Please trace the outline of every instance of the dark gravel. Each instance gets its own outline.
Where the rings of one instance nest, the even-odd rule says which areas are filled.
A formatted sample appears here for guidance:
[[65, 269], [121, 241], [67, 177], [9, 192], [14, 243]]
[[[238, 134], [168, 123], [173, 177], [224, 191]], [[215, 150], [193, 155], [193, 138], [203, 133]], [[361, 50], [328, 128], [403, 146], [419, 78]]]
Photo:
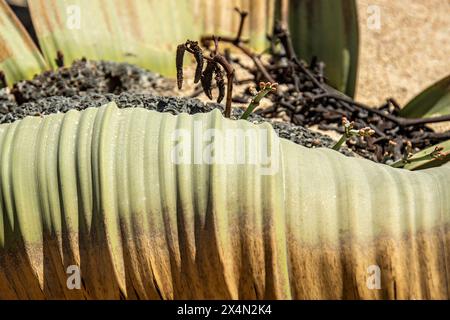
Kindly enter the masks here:
[[171, 82], [159, 75], [126, 63], [119, 63], [103, 61], [96, 62], [83, 59], [77, 61], [70, 67], [64, 67], [54, 71], [48, 71], [36, 76], [31, 81], [23, 81], [16, 83], [10, 91], [8, 96], [0, 93], [0, 101], [13, 101], [20, 105], [27, 102], [35, 101], [42, 98], [57, 96], [64, 96], [68, 97], [96, 93], [102, 94], [111, 93], [118, 94], [122, 92], [145, 93], [157, 95], [162, 95], [165, 91], [169, 90], [174, 86]]
[[[111, 101], [115, 101], [119, 108], [140, 107], [150, 110], [155, 110], [161, 112], [169, 112], [173, 114], [186, 113], [192, 114], [208, 112], [214, 109], [219, 109], [223, 112], [223, 106], [215, 103], [203, 103], [197, 99], [153, 96], [146, 94], [120, 93], [120, 95], [110, 94], [90, 94], [82, 96], [63, 97], [57, 96], [41, 99], [35, 102], [29, 102], [25, 103], [20, 106], [11, 103], [8, 105], [0, 103], [0, 110], [4, 110], [0, 116], [0, 123], [9, 123], [23, 118], [29, 115], [46, 115], [61, 112], [66, 112], [72, 109], [81, 110], [91, 107], [99, 107]], [[309, 147], [331, 147], [335, 142], [329, 137], [302, 127], [283, 122], [269, 121], [272, 125], [279, 136], [287, 139], [304, 146]], [[249, 117], [249, 121], [257, 124], [268, 120], [258, 115], [254, 114]], [[237, 119], [242, 115], [243, 111], [239, 109], [234, 109], [231, 117]], [[344, 153], [350, 155], [349, 151], [344, 149]]]
[[[166, 94], [173, 89], [173, 81], [167, 80], [158, 75], [125, 63], [99, 62], [81, 60], [74, 63], [71, 67], [61, 68], [55, 71], [49, 71], [37, 76], [29, 81], [22, 81], [14, 85], [12, 89], [0, 89], [0, 123], [10, 123], [30, 115], [35, 116], [41, 116], [59, 112], [66, 112], [71, 109], [81, 110], [90, 107], [97, 107], [114, 100], [120, 108], [131, 107], [140, 107], [161, 112], [169, 112], [176, 114], [184, 112], [191, 114], [210, 111], [216, 108], [223, 110], [223, 106], [215, 103], [204, 103], [197, 99], [168, 97], [162, 97], [161, 94]], [[330, 137], [290, 123], [265, 118], [253, 113], [248, 120], [254, 123], [269, 121], [280, 137], [285, 138], [306, 147], [331, 147], [335, 142]], [[239, 109], [234, 109], [232, 117], [237, 118], [244, 112]], [[348, 155], [354, 154], [346, 148], [342, 148], [342, 152]]]

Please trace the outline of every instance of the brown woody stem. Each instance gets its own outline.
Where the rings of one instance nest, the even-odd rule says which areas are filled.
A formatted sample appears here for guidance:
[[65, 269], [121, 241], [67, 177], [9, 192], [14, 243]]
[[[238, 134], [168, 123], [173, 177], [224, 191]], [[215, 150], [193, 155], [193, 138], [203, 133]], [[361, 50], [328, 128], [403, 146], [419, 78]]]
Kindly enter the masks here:
[[[220, 38], [220, 41], [233, 44], [234, 46], [240, 50], [252, 60], [256, 67], [261, 73], [266, 80], [270, 82], [275, 82], [275, 81], [264, 66], [263, 64], [257, 55], [248, 48], [246, 46], [242, 45], [242, 41], [236, 42], [236, 38], [230, 38], [222, 37], [224, 38]], [[214, 36], [203, 36], [201, 39], [201, 43], [206, 46], [207, 46], [208, 42], [214, 40]]]
[[239, 13], [240, 17], [240, 21], [238, 30], [235, 40], [234, 38], [234, 42], [238, 44], [239, 43], [241, 42], [241, 38], [245, 21], [246, 16], [247, 18], [248, 12], [244, 11], [242, 11], [238, 8], [236, 6], [235, 11]]
[[384, 112], [375, 108], [370, 107], [361, 103], [354, 101], [347, 97], [342, 94], [338, 94], [328, 92], [319, 95], [313, 99], [328, 97], [326, 98], [333, 98], [348, 103], [372, 113], [374, 113], [391, 121], [402, 127], [423, 124], [450, 121], [450, 115], [439, 116], [435, 117], [425, 118], [408, 118], [398, 117]]
[[231, 114], [232, 93], [234, 77], [234, 69], [232, 65], [226, 60], [224, 56], [220, 55], [219, 53], [215, 53], [215, 54], [212, 59], [223, 67], [227, 75], [227, 93], [226, 100], [225, 113], [225, 117], [230, 118]]

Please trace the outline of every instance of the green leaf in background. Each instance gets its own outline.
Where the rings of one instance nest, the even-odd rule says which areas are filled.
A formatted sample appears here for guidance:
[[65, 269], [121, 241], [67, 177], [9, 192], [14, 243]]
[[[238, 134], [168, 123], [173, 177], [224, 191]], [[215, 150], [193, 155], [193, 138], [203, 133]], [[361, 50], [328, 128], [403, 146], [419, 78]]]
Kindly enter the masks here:
[[163, 0], [138, 0], [132, 1], [110, 0], [34, 0], [28, 2], [32, 18], [41, 47], [48, 63], [55, 67], [55, 59], [58, 49], [64, 54], [66, 64], [82, 57], [95, 60], [107, 60], [132, 63], [167, 76], [173, 76], [175, 72], [173, 57], [177, 44], [183, 42], [188, 38], [194, 39], [198, 38], [200, 29], [193, 19], [192, 11], [189, 7], [190, 1]]
[[[219, 110], [193, 115], [164, 113], [136, 108], [119, 108], [112, 102], [101, 107], [25, 119], [0, 126], [0, 299], [339, 299], [410, 299], [413, 292], [416, 299], [449, 299], [449, 281], [447, 264], [450, 217], [450, 165], [415, 173], [396, 169], [367, 160], [343, 155], [327, 148], [310, 149], [278, 137], [270, 123], [257, 124], [225, 119]], [[384, 290], [373, 290], [367, 287], [367, 266], [380, 261], [387, 261], [390, 267], [383, 269], [383, 279], [395, 279], [395, 284]], [[202, 138], [210, 131], [220, 132], [263, 132], [238, 147], [241, 136], [214, 136], [214, 161], [204, 161], [211, 153], [211, 140]], [[80, 266], [83, 285], [79, 290], [69, 290], [66, 267], [71, 265]], [[254, 153], [268, 155], [263, 161], [248, 161]], [[198, 163], [191, 162], [200, 149], [202, 160]], [[186, 161], [175, 162], [174, 151]], [[229, 159], [248, 159], [238, 165]], [[189, 132], [176, 139], [175, 133]]]
[[[413, 170], [419, 170], [431, 168], [440, 166], [450, 161], [450, 140], [448, 140], [429, 147], [414, 154], [411, 159], [415, 158], [419, 158], [429, 154], [438, 146], [443, 147], [442, 152], [448, 154], [442, 159], [433, 159], [420, 161], [416, 161], [406, 164], [402, 169]], [[403, 160], [400, 160], [395, 163], [399, 163]]]
[[128, 62], [170, 77], [175, 75], [174, 54], [177, 45], [189, 39], [196, 40], [203, 34], [215, 34], [223, 36], [235, 35], [239, 26], [239, 17], [234, 11], [235, 6], [250, 12], [243, 33], [244, 38], [250, 38], [250, 44], [254, 49], [262, 51], [267, 44], [266, 35], [272, 28], [274, 5], [274, 0], [244, 0], [222, 1], [198, 0], [137, 0], [131, 1], [113, 0], [34, 0], [28, 2], [32, 18], [41, 47], [48, 63], [54, 67], [57, 50], [64, 54], [66, 64], [82, 57], [95, 60], [108, 60], [120, 62]]
[[10, 84], [23, 79], [29, 79], [34, 75], [41, 72], [47, 68], [45, 61], [27, 33], [14, 14], [4, 0], [0, 0], [0, 69], [5, 73], [7, 82]]
[[358, 60], [358, 51], [359, 33], [357, 15], [357, 8], [354, 0], [297, 0], [289, 2], [289, 25], [295, 50], [299, 57], [309, 62], [315, 56], [326, 63], [325, 74], [328, 79], [329, 84], [353, 98], [355, 92]]
[[447, 115], [450, 114], [450, 75], [449, 75], [429, 87], [414, 98], [400, 111], [400, 115], [404, 117], [416, 118]]

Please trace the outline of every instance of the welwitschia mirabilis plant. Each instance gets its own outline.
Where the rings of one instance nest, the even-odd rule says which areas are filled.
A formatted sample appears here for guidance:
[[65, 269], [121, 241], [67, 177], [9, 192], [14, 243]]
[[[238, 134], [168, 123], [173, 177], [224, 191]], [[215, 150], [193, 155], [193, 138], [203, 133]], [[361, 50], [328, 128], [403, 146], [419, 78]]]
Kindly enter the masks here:
[[[207, 114], [173, 116], [137, 108], [119, 109], [112, 103], [101, 108], [55, 114], [44, 117], [30, 117], [0, 127], [0, 298], [232, 298], [301, 299], [316, 298], [407, 299], [448, 298], [448, 280], [450, 204], [450, 165], [414, 172], [396, 169], [366, 160], [346, 157], [330, 149], [308, 149], [278, 138], [269, 124], [254, 125], [246, 121], [227, 120], [216, 110]], [[66, 288], [67, 270], [71, 266], [80, 267], [83, 285], [79, 291]], [[379, 268], [381, 289], [374, 290], [367, 284], [373, 267]]]

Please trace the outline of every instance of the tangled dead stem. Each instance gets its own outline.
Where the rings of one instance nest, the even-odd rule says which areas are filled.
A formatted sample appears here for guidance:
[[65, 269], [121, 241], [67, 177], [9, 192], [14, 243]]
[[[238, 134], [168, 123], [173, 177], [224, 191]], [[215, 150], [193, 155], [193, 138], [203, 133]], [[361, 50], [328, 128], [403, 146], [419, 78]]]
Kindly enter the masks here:
[[[327, 84], [326, 65], [315, 57], [308, 63], [298, 58], [294, 51], [289, 32], [279, 23], [275, 23], [273, 35], [267, 37], [271, 45], [267, 48], [268, 58], [262, 59], [263, 55], [254, 53], [245, 45], [246, 41], [241, 38], [241, 32], [247, 13], [236, 10], [240, 15], [240, 28], [235, 38], [219, 38], [221, 42], [230, 43], [253, 61], [253, 67], [249, 67], [241, 63], [240, 58], [235, 58], [227, 51], [226, 56], [228, 61], [245, 69], [252, 75], [252, 79], [237, 81], [235, 83], [250, 83], [242, 96], [239, 97], [239, 102], [249, 103], [253, 95], [251, 89], [263, 80], [280, 83], [280, 89], [276, 94], [269, 96], [271, 103], [269, 107], [257, 110], [258, 114], [266, 118], [279, 119], [296, 125], [307, 126], [318, 125], [319, 129], [326, 130], [333, 130], [345, 135], [345, 126], [340, 125], [343, 118], [350, 119], [357, 129], [370, 128], [375, 133], [371, 136], [355, 136], [348, 139], [345, 144], [357, 154], [377, 162], [386, 163], [392, 163], [429, 146], [450, 139], [450, 132], [436, 133], [427, 124], [437, 122], [450, 121], [448, 116], [419, 119], [409, 119], [400, 117], [399, 112], [401, 108], [394, 98], [388, 98], [381, 106], [371, 107], [355, 101], [349, 97], [335, 90]], [[212, 40], [216, 40], [215, 36], [204, 36], [201, 40], [202, 46], [209, 48]], [[217, 53], [217, 40], [212, 51]], [[192, 95], [195, 96], [201, 93], [200, 88]]]

